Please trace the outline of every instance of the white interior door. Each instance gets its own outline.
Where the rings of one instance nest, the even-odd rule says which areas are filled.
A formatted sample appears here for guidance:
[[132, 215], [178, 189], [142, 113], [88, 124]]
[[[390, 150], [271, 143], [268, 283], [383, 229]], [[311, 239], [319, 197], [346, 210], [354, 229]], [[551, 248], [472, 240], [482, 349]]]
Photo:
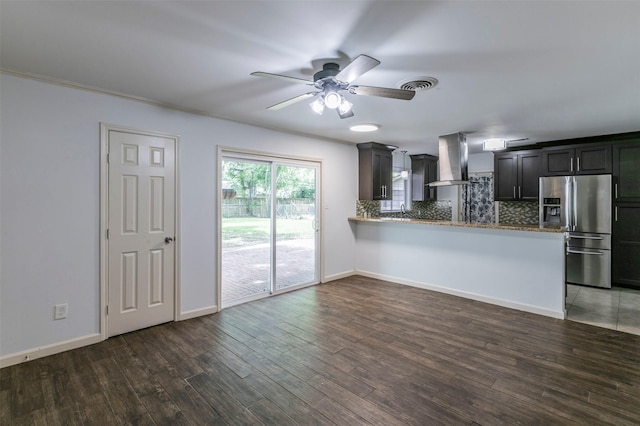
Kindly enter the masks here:
[[175, 316], [175, 245], [175, 161], [176, 139], [172, 138], [110, 129], [108, 135], [108, 293], [107, 323], [108, 337], [174, 320]]

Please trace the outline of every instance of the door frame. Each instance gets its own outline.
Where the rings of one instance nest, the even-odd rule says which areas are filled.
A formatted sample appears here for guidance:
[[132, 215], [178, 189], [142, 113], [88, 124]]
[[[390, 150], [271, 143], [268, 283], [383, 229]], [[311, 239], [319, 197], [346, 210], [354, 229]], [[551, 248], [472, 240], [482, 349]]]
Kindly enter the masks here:
[[[284, 162], [291, 161], [312, 162], [318, 164], [318, 175], [317, 180], [320, 194], [316, 194], [318, 218], [320, 226], [317, 257], [318, 261], [318, 284], [324, 283], [324, 215], [321, 211], [325, 208], [323, 203], [324, 183], [323, 175], [324, 163], [322, 159], [316, 158], [291, 155], [277, 154], [253, 150], [217, 145], [216, 178], [217, 184], [216, 195], [216, 290], [217, 312], [222, 311], [222, 214], [222, 161], [225, 156], [235, 156], [243, 157], [249, 160], [263, 160], [280, 161]], [[290, 290], [285, 290], [274, 293], [274, 295], [284, 293], [288, 291], [295, 290], [317, 284], [307, 284], [309, 285], [296, 286]]]
[[154, 131], [143, 130], [100, 122], [100, 214], [99, 245], [99, 273], [100, 289], [99, 316], [101, 340], [106, 340], [108, 336], [108, 326], [107, 305], [109, 300], [108, 285], [108, 265], [109, 265], [107, 232], [108, 228], [109, 195], [108, 176], [108, 153], [109, 131], [118, 131], [148, 136], [152, 136], [173, 139], [175, 143], [175, 192], [174, 225], [175, 232], [174, 239], [174, 310], [173, 321], [179, 321], [181, 316], [180, 311], [181, 302], [180, 263], [181, 240], [180, 225], [180, 186], [179, 149], [180, 137], [177, 135]]

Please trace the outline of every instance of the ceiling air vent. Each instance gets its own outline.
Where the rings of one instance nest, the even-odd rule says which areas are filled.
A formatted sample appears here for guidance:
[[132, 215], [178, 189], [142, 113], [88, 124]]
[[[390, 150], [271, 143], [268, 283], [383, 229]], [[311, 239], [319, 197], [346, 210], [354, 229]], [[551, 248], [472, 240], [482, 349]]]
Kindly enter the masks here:
[[403, 90], [424, 91], [428, 90], [434, 87], [438, 84], [438, 79], [431, 77], [422, 77], [418, 79], [402, 82], [401, 82], [398, 87]]

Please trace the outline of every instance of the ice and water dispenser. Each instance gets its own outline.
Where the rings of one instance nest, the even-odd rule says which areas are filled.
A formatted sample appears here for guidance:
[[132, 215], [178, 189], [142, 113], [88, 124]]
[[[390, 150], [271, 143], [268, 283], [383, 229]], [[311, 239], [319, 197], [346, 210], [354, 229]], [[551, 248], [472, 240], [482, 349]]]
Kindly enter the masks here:
[[563, 225], [562, 217], [561, 210], [562, 212], [561, 199], [559, 198], [543, 198], [541, 223], [542, 227], [559, 227]]

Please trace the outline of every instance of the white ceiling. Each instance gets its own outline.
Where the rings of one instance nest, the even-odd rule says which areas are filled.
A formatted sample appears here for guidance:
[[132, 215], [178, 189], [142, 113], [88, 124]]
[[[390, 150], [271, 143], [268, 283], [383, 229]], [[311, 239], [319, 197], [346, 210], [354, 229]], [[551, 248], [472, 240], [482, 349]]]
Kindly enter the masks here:
[[[528, 139], [532, 143], [552, 140], [640, 130], [640, 1], [466, 1], [444, 2], [410, 1], [327, 1], [313, 0], [281, 1], [2, 1], [0, 5], [0, 64], [5, 71], [34, 74], [152, 100], [258, 126], [352, 142], [377, 141], [400, 146], [412, 153], [437, 153], [437, 135], [465, 131], [473, 152], [484, 138]], [[307, 100], [274, 112], [264, 108], [308, 91], [308, 87], [249, 75], [256, 70], [308, 79], [327, 61], [335, 61], [344, 66], [361, 53], [380, 59], [381, 65], [355, 80], [355, 84], [395, 87], [403, 81], [429, 76], [440, 80], [436, 88], [419, 93], [410, 101], [349, 95], [356, 117], [342, 120], [331, 110], [320, 116], [312, 113]], [[348, 131], [349, 125], [367, 122], [382, 125], [377, 133], [361, 134]]]

